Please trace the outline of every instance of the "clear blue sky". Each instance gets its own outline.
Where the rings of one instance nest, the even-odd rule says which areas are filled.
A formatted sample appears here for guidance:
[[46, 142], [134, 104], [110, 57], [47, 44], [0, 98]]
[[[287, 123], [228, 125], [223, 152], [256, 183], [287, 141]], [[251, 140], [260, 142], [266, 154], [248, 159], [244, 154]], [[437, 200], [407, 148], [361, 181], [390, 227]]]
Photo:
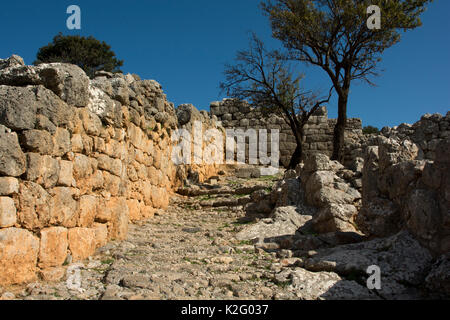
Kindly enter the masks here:
[[[224, 63], [233, 61], [236, 51], [248, 45], [248, 32], [255, 31], [272, 49], [281, 45], [272, 39], [268, 20], [259, 9], [259, 0], [149, 0], [73, 1], [8, 1], [2, 2], [0, 14], [0, 28], [2, 32], [0, 46], [0, 57], [5, 58], [14, 53], [22, 56], [28, 65], [34, 61], [38, 48], [50, 42], [56, 33], [91, 35], [110, 44], [119, 58], [125, 60], [123, 71], [138, 74], [145, 79], [154, 79], [161, 83], [169, 100], [177, 105], [190, 102], [200, 109], [208, 109], [211, 101], [220, 100], [218, 85], [222, 79]], [[435, 0], [423, 16], [424, 26], [406, 34], [401, 42], [384, 54], [381, 66], [385, 71], [376, 80], [377, 88], [361, 84], [353, 86], [349, 104], [349, 116], [362, 118], [365, 125], [373, 125], [378, 127], [398, 125], [403, 122], [414, 123], [425, 113], [446, 113], [450, 108], [450, 43], [449, 39], [450, 23], [450, 0]], [[72, 4], [80, 5], [82, 12], [82, 31], [69, 31], [66, 27], [66, 8]], [[305, 86], [313, 89], [328, 88], [329, 81], [320, 70], [310, 67], [304, 70], [307, 75]], [[335, 117], [337, 113], [336, 99], [330, 103], [330, 116]]]

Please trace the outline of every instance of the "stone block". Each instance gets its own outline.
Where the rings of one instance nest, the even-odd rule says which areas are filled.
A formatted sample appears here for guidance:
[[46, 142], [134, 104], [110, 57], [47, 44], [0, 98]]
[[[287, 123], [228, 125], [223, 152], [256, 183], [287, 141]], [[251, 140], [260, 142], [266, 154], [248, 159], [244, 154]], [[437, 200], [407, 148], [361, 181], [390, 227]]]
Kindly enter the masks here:
[[22, 229], [12, 228], [8, 228], [6, 229], [1, 229], [0, 232], [0, 285], [9, 285], [30, 282], [36, 279], [36, 267], [39, 249], [39, 239], [30, 232]]
[[41, 230], [41, 237], [39, 255], [39, 267], [46, 268], [60, 266], [63, 264], [67, 256], [68, 240], [68, 232], [66, 228], [60, 227], [52, 227]]

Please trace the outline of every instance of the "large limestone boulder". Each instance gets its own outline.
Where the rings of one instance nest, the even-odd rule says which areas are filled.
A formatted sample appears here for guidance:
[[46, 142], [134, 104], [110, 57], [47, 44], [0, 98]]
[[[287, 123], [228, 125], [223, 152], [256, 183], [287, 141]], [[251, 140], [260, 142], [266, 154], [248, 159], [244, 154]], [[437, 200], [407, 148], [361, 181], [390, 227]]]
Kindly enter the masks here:
[[344, 279], [346, 278], [332, 272], [312, 272], [302, 268], [297, 268], [293, 269], [288, 269], [276, 275], [276, 280], [281, 284], [290, 283], [288, 290], [293, 291], [297, 297], [302, 300], [380, 300], [380, 297], [355, 281]]
[[299, 228], [304, 226], [307, 222], [311, 220], [312, 216], [302, 214], [295, 206], [287, 206], [285, 207], [279, 207], [275, 209], [270, 218], [263, 220], [240, 231], [235, 237], [239, 240], [245, 240], [278, 238], [285, 236], [294, 235]]
[[110, 98], [105, 92], [91, 84], [88, 87], [88, 100], [86, 105], [89, 111], [93, 113], [99, 117], [102, 121], [104, 123], [108, 125], [112, 125], [117, 128], [121, 128], [122, 124], [123, 115], [121, 103]]
[[50, 122], [55, 126], [66, 126], [70, 124], [74, 116], [73, 112], [69, 106], [51, 91], [42, 86], [13, 87], [0, 85], [0, 123], [14, 130], [25, 130], [34, 129], [39, 126], [49, 130], [51, 126]]
[[0, 229], [0, 285], [5, 285], [18, 284], [35, 280], [36, 276], [36, 267], [39, 249], [39, 239], [28, 231], [22, 229], [12, 228]]
[[10, 62], [2, 65], [9, 65], [9, 67], [0, 69], [0, 85], [17, 86], [42, 85], [55, 93], [59, 97], [68, 104], [77, 107], [82, 107], [86, 106], [89, 100], [89, 79], [82, 69], [75, 65], [60, 63], [47, 63], [36, 66], [24, 66], [20, 60], [10, 58]]
[[40, 231], [41, 237], [40, 243], [39, 258], [39, 265], [41, 268], [45, 268], [61, 266], [65, 261], [67, 256], [68, 242], [68, 233], [66, 228], [60, 227], [50, 227]]
[[89, 79], [83, 70], [76, 65], [59, 63], [51, 63], [49, 64], [42, 64], [36, 67], [37, 70], [44, 86], [52, 91], [68, 104], [78, 107], [82, 107], [86, 106], [89, 100]]
[[315, 255], [305, 261], [305, 268], [310, 271], [317, 272], [333, 272], [345, 277], [358, 277], [365, 283], [368, 277], [367, 270], [369, 266], [379, 266], [381, 273], [381, 290], [376, 291], [380, 296], [386, 299], [413, 299], [422, 298], [422, 293], [415, 288], [420, 288], [423, 284], [432, 264], [433, 258], [429, 251], [425, 248], [407, 232], [402, 232], [388, 238], [378, 239], [366, 242], [335, 247], [331, 249], [325, 249], [321, 250]]
[[8, 176], [17, 177], [21, 175], [25, 172], [26, 168], [26, 158], [20, 147], [17, 134], [12, 132], [7, 128], [0, 124], [0, 175], [4, 175]]
[[323, 208], [317, 212], [312, 221], [313, 227], [316, 232], [320, 233], [324, 233], [340, 231], [345, 232], [352, 232], [356, 231], [355, 225], [353, 221], [357, 214], [357, 210], [355, 206], [347, 204], [330, 204], [332, 205]]

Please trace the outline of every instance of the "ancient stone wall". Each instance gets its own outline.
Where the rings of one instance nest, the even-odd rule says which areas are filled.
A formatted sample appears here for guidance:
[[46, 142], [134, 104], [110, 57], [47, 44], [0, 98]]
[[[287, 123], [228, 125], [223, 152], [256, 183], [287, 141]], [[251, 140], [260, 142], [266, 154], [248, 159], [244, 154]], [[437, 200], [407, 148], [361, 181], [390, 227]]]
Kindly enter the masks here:
[[450, 138], [450, 110], [446, 116], [439, 114], [425, 114], [420, 120], [413, 125], [404, 123], [396, 127], [391, 128], [387, 127], [383, 128], [381, 132], [382, 135], [388, 138], [394, 138], [398, 140], [403, 140], [408, 139], [417, 144], [420, 149], [420, 156], [429, 160], [435, 160], [439, 143]]
[[[171, 158], [172, 145], [171, 132], [179, 126], [175, 108], [167, 99], [159, 84], [152, 80], [141, 81], [137, 75], [115, 75], [104, 72], [91, 81], [79, 67], [66, 64], [44, 64], [37, 66], [26, 66], [20, 57], [14, 56], [9, 59], [0, 61], [0, 285], [33, 281], [39, 274], [44, 280], [53, 280], [64, 275], [63, 264], [85, 259], [110, 240], [126, 238], [129, 222], [152, 217], [156, 211], [168, 207], [170, 193], [182, 184], [182, 180]], [[201, 178], [214, 173], [215, 168], [203, 168], [200, 164]]]
[[[287, 166], [296, 147], [296, 143], [290, 127], [281, 116], [270, 114], [264, 114], [262, 110], [258, 109], [252, 108], [245, 102], [231, 99], [224, 99], [223, 101], [210, 103], [211, 115], [216, 117], [220, 121], [224, 128], [241, 128], [245, 130], [252, 129], [276, 129], [280, 130], [280, 161], [283, 166]], [[333, 149], [333, 138], [334, 128], [336, 123], [336, 119], [328, 119], [328, 110], [324, 107], [318, 110], [310, 119], [304, 128], [305, 132], [305, 137], [303, 142], [304, 154], [305, 159], [310, 155], [318, 153], [325, 154], [331, 157]], [[357, 156], [362, 156], [363, 152], [362, 147], [359, 141], [362, 134], [362, 123], [360, 119], [348, 119], [346, 134], [346, 139], [345, 159], [350, 162]]]

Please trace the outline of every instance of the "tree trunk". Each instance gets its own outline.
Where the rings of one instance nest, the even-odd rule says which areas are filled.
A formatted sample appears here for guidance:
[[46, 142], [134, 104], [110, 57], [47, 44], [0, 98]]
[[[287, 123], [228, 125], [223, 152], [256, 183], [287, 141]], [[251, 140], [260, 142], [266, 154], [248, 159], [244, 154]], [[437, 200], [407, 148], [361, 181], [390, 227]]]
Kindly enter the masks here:
[[348, 95], [347, 91], [344, 95], [339, 95], [338, 106], [338, 117], [336, 125], [334, 129], [333, 148], [332, 160], [336, 160], [343, 163], [344, 158], [345, 130], [347, 123], [347, 111]]
[[296, 139], [297, 146], [292, 156], [289, 164], [288, 169], [295, 169], [297, 166], [301, 161], [303, 153], [302, 143], [303, 135], [302, 130], [304, 129], [298, 129], [292, 128], [294, 135]]

